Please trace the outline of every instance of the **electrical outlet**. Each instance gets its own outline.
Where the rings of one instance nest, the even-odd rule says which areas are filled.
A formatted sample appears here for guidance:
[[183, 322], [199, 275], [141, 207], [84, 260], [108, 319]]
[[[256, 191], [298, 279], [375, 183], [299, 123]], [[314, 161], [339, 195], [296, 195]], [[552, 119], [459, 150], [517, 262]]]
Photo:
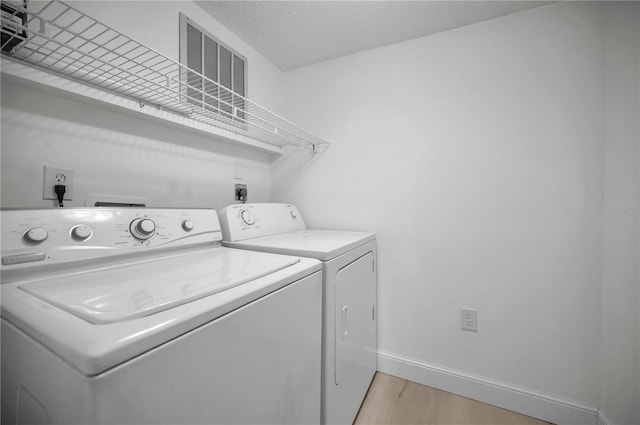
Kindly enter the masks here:
[[49, 199], [58, 200], [53, 186], [61, 184], [65, 185], [65, 191], [64, 200], [72, 200], [73, 196], [73, 188], [74, 172], [72, 169], [59, 167], [44, 166], [43, 195], [43, 199]]
[[471, 331], [476, 333], [478, 329], [478, 313], [477, 309], [475, 309], [460, 307], [461, 315], [461, 330]]
[[247, 201], [248, 194], [247, 189], [247, 185], [245, 184], [235, 184], [235, 200], [245, 202]]

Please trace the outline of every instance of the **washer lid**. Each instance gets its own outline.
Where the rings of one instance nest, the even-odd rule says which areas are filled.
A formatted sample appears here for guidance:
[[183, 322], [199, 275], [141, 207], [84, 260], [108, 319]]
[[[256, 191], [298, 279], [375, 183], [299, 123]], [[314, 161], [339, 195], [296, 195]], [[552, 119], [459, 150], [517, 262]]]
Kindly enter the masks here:
[[376, 238], [374, 233], [308, 229], [298, 231], [234, 242], [222, 242], [226, 246], [237, 248], [291, 255], [313, 258], [324, 261], [328, 261]]
[[97, 324], [119, 322], [148, 315], [226, 290], [274, 272], [297, 263], [300, 259], [222, 248], [197, 253], [137, 262], [101, 270], [44, 280], [32, 281], [19, 285], [20, 289], [79, 317], [91, 323]]

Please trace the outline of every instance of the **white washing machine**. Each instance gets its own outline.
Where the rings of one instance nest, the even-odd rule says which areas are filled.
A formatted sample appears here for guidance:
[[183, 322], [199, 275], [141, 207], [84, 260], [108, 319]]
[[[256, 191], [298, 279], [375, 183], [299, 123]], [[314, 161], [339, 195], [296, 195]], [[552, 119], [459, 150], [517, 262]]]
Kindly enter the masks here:
[[376, 370], [377, 348], [376, 313], [376, 274], [377, 248], [375, 234], [371, 233], [307, 229], [303, 219], [295, 206], [286, 204], [235, 204], [222, 209], [219, 214], [223, 235], [223, 244], [229, 247], [314, 258], [322, 261], [323, 285], [323, 305], [322, 410], [321, 421], [325, 424], [351, 424], [355, 418]]
[[158, 209], [68, 208], [48, 210], [2, 210], [1, 357], [2, 424], [149, 424], [318, 423], [320, 419], [321, 355], [321, 263], [311, 259], [222, 248], [219, 223], [214, 210]]

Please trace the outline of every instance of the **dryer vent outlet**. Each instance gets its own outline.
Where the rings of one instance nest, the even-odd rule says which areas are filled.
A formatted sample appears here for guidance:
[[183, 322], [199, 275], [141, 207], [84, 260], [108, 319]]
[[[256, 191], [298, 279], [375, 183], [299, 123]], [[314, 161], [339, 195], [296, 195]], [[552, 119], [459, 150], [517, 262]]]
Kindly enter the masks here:
[[473, 332], [477, 332], [478, 328], [477, 329], [478, 323], [478, 313], [477, 309], [474, 309], [461, 307], [460, 312], [461, 310], [461, 330], [471, 331]]

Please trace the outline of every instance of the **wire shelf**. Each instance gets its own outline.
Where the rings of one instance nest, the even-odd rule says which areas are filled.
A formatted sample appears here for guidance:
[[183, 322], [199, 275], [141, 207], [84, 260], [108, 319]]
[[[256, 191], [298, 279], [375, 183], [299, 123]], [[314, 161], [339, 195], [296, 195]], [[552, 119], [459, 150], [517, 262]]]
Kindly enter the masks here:
[[[183, 115], [200, 122], [279, 147], [289, 146], [304, 147], [317, 151], [327, 148], [329, 143], [311, 134], [292, 123], [203, 75], [107, 26], [61, 1], [31, 2], [25, 8], [20, 1], [3, 0], [2, 4], [11, 7], [2, 9], [2, 55], [11, 59], [138, 101], [141, 107], [151, 105]], [[23, 13], [27, 15], [25, 21], [20, 20]]]

